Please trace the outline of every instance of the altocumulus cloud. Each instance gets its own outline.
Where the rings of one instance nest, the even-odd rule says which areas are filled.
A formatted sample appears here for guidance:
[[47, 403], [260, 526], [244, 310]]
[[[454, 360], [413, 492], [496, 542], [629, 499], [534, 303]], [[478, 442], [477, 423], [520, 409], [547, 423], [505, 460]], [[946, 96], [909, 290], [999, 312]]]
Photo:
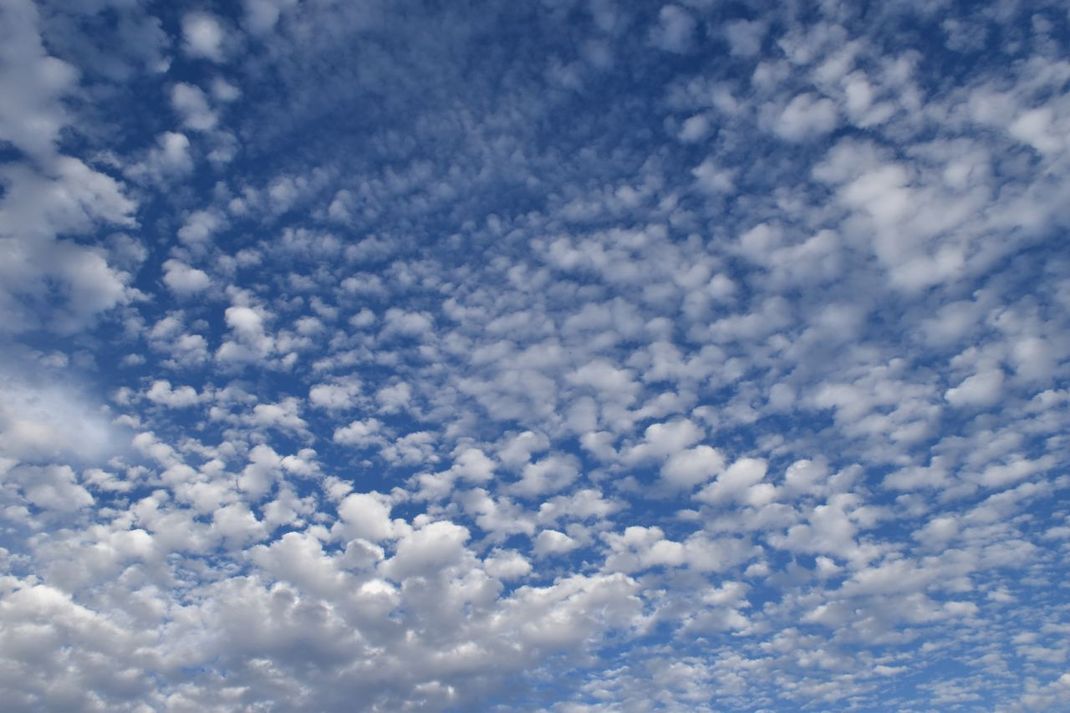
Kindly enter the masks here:
[[1070, 474], [1070, 251], [1070, 16], [1063, 2], [908, 0], [887, 3], [568, 0], [463, 3], [303, 0], [167, 3], [144, 0], [5, 0], [0, 6], [0, 687], [5, 712], [614, 711], [1062, 710], [1070, 698]]

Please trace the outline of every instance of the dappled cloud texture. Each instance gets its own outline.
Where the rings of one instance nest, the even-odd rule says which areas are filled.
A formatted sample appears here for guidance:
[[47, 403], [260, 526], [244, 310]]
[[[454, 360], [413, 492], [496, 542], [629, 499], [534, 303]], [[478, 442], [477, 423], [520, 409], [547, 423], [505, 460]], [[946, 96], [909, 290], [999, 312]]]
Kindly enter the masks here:
[[771, 2], [572, 0], [517, 2], [2, 0], [0, 14], [0, 703], [5, 712], [149, 713], [477, 711], [1060, 711], [1070, 702], [1070, 474], [1070, 93], [1070, 12], [1058, 1]]

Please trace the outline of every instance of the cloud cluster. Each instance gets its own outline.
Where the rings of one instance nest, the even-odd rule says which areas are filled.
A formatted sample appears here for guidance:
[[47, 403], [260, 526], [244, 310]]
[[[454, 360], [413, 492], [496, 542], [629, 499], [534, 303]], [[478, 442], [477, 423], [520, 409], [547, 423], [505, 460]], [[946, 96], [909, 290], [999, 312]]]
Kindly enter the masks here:
[[254, 0], [228, 6], [13, 0], [0, 8], [0, 148], [0, 632], [0, 690], [10, 711], [352, 711], [441, 711], [1056, 710], [1070, 687], [1066, 578], [1069, 547], [1070, 263], [1060, 237], [1070, 228], [1070, 17], [1057, 2], [821, 4], [819, 8], [683, 0], [658, 6], [602, 0], [457, 6], [452, 4]]

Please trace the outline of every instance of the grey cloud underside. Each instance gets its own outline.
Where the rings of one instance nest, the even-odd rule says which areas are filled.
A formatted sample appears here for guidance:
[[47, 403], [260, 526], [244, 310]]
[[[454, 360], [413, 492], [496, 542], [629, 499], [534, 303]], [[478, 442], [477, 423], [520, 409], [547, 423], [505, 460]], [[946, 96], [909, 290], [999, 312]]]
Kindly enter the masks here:
[[661, 7], [603, 1], [494, 4], [480, 9], [412, 3], [252, 0], [230, 7], [15, 0], [0, 10], [3, 27], [0, 124], [0, 339], [0, 690], [10, 711], [440, 711], [1055, 710], [1070, 694], [1067, 600], [1070, 262], [1063, 240], [1070, 218], [1070, 16], [1056, 2], [967, 7], [953, 2], [729, 8], [698, 0]]

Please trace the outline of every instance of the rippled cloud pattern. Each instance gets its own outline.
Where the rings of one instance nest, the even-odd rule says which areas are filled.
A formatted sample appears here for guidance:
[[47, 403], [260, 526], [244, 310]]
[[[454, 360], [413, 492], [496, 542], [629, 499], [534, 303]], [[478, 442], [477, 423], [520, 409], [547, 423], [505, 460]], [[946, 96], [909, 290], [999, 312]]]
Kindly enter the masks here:
[[1065, 711], [1070, 694], [1070, 10], [1058, 0], [822, 2], [557, 0], [458, 2], [359, 0], [2, 0], [0, 29], [0, 707], [11, 713], [498, 712]]

